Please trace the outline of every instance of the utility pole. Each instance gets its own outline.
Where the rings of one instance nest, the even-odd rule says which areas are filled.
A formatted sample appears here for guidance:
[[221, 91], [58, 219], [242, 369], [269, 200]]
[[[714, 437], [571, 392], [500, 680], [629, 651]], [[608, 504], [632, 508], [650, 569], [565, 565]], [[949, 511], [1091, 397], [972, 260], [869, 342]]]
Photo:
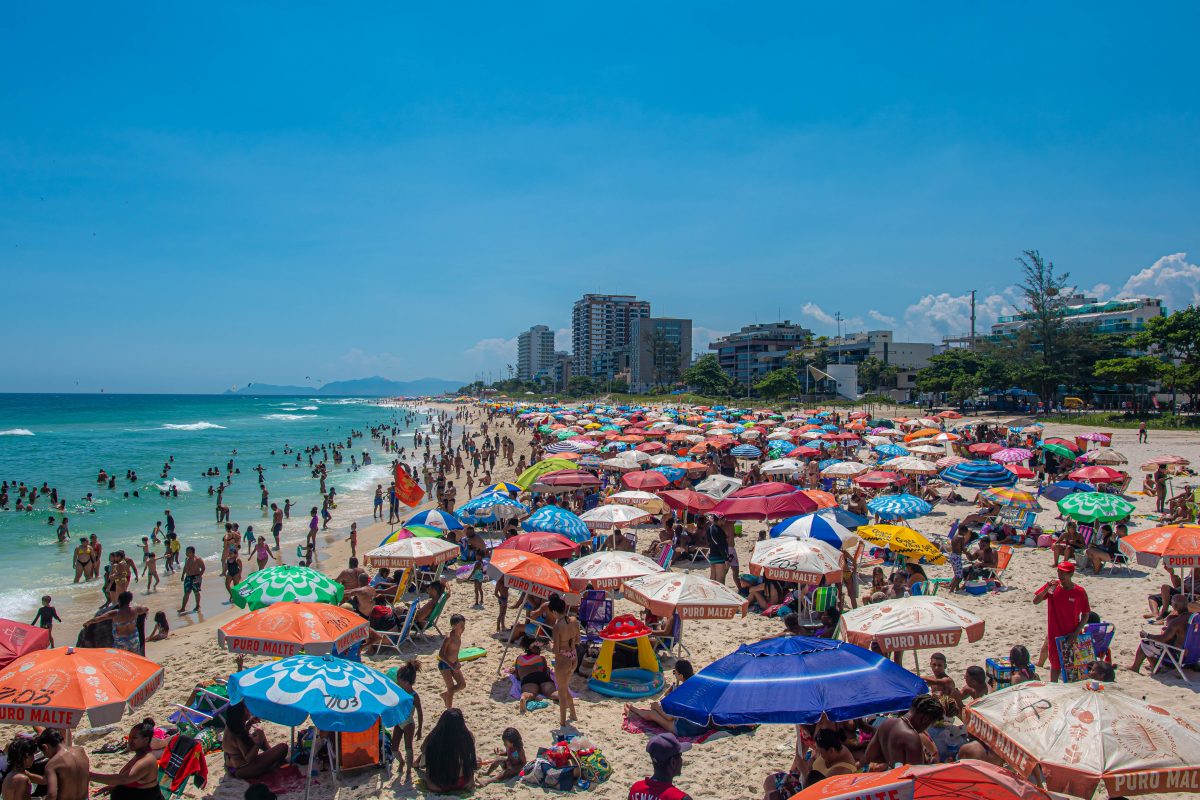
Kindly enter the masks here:
[[[839, 341], [842, 337], [841, 328], [841, 323], [843, 318], [839, 310], [838, 312], [835, 312], [834, 317], [837, 322], [837, 337]], [[840, 348], [840, 340], [839, 345], [838, 363], [843, 364], [844, 353]]]
[[976, 344], [976, 290], [972, 289], [970, 293], [970, 349], [974, 352]]

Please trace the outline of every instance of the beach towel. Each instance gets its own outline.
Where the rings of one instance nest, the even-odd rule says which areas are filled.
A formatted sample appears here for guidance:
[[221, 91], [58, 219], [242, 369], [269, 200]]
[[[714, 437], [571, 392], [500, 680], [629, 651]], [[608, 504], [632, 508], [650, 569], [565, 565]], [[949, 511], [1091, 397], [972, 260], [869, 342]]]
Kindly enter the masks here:
[[[246, 782], [252, 784], [259, 783], [267, 786], [274, 794], [279, 795], [287, 793], [302, 793], [305, 787], [306, 775], [299, 767], [293, 764], [289, 764], [259, 778], [252, 779]], [[313, 785], [320, 784], [315, 771], [312, 780]]]
[[[509, 695], [511, 699], [518, 700], [521, 696], [520, 682], [515, 674], [509, 672], [510, 686], [510, 690]], [[551, 671], [549, 674], [551, 681], [557, 689], [557, 682], [555, 674]], [[573, 690], [570, 690], [570, 693], [573, 698], [579, 697], [579, 694]]]

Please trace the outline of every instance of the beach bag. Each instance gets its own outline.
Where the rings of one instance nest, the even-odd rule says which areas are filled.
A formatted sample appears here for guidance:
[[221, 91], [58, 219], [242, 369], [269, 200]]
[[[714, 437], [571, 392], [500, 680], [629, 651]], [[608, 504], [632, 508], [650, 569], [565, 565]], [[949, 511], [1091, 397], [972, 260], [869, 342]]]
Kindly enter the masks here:
[[613, 769], [601, 751], [593, 750], [584, 755], [579, 756], [579, 779], [594, 784], [605, 781], [612, 775]]

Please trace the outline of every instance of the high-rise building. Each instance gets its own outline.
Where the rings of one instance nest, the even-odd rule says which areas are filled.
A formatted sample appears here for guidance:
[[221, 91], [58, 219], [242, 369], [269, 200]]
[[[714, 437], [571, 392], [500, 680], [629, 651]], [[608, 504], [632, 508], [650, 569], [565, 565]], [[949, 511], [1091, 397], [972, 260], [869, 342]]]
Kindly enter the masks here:
[[572, 374], [588, 376], [598, 380], [611, 380], [621, 368], [622, 350], [627, 361], [631, 340], [632, 320], [650, 316], [650, 303], [630, 295], [586, 294], [574, 303], [572, 313]]
[[812, 331], [786, 320], [782, 322], [750, 325], [711, 342], [708, 349], [716, 351], [720, 367], [735, 380], [744, 386], [755, 383], [768, 373], [782, 367], [787, 353], [802, 347], [812, 339]]
[[554, 344], [555, 334], [546, 325], [536, 325], [518, 335], [518, 354], [517, 377], [522, 380], [532, 380], [551, 373], [554, 367]]
[[565, 390], [568, 383], [571, 377], [571, 365], [572, 363], [571, 354], [565, 351], [556, 351], [554, 354], [553, 378], [555, 389], [559, 391]]
[[630, 377], [630, 387], [633, 392], [644, 392], [655, 387], [672, 385], [680, 381], [683, 371], [690, 365], [692, 344], [692, 323], [691, 319], [639, 317], [631, 320]]

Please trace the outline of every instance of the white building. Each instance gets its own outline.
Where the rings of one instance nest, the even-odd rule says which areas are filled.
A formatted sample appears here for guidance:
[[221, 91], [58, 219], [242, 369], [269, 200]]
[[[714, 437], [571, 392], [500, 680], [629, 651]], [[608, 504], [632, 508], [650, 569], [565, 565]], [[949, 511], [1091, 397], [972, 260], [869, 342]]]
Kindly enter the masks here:
[[517, 377], [522, 380], [533, 380], [541, 376], [551, 374], [555, 368], [554, 345], [555, 334], [545, 325], [536, 325], [518, 335], [518, 354]]

